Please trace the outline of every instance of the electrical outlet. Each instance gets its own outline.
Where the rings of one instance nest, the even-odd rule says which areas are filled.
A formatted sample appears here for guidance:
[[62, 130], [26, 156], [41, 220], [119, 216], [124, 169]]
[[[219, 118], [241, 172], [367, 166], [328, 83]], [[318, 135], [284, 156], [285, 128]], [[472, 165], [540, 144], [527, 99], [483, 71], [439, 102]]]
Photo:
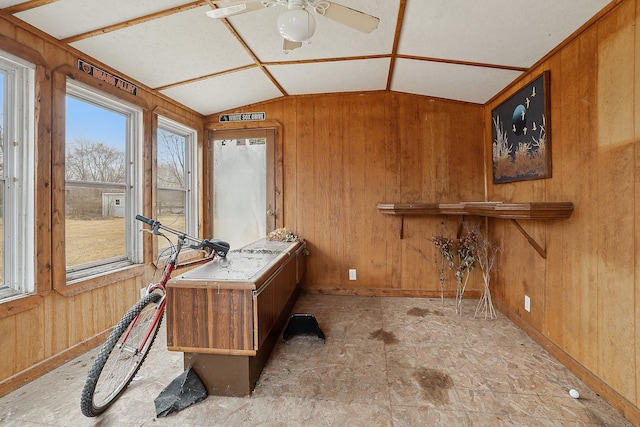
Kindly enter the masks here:
[[527, 312], [530, 312], [531, 307], [530, 306], [530, 297], [526, 295], [524, 297], [524, 307]]
[[349, 269], [349, 280], [355, 281], [357, 276], [356, 275], [356, 269]]

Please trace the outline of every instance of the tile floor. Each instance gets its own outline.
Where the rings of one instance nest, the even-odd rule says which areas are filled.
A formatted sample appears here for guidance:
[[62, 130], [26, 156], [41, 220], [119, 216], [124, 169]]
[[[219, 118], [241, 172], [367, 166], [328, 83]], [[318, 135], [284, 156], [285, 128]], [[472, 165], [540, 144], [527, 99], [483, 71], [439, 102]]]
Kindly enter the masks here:
[[[463, 302], [463, 314], [456, 315], [453, 300], [445, 300], [444, 308], [439, 299], [303, 295], [297, 301], [294, 312], [315, 314], [326, 337], [326, 343], [315, 336], [299, 335], [277, 344], [253, 394], [246, 398], [210, 396], [203, 401], [166, 417], [156, 418], [154, 400], [169, 382], [182, 373], [182, 353], [168, 352], [162, 332], [141, 370], [141, 376], [105, 414], [96, 418], [85, 418], [79, 411], [79, 397], [87, 371], [97, 350], [91, 351], [0, 399], [0, 425], [11, 426], [385, 426], [632, 426], [629, 422], [594, 393], [501, 313], [496, 320], [474, 319], [475, 301], [469, 298]], [[580, 399], [572, 399], [567, 392], [572, 388], [579, 390]]]

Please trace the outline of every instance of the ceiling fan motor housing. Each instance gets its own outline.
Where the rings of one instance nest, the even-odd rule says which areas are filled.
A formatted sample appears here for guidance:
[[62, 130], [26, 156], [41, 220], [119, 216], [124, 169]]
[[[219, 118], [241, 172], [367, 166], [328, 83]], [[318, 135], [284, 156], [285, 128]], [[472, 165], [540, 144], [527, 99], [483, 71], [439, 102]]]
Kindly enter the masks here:
[[279, 15], [277, 22], [277, 28], [282, 37], [293, 42], [299, 42], [308, 41], [314, 34], [316, 26], [315, 18], [305, 8], [305, 0], [290, 0], [288, 4], [288, 10]]

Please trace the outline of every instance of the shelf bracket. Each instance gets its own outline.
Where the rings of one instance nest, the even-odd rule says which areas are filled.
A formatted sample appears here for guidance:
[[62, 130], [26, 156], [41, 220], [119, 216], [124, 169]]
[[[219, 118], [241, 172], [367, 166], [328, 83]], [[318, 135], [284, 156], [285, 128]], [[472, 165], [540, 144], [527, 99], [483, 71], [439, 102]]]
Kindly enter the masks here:
[[516, 227], [524, 236], [529, 243], [539, 254], [543, 259], [546, 259], [546, 250], [539, 245], [524, 229], [517, 221], [516, 219], [511, 219], [511, 221]]

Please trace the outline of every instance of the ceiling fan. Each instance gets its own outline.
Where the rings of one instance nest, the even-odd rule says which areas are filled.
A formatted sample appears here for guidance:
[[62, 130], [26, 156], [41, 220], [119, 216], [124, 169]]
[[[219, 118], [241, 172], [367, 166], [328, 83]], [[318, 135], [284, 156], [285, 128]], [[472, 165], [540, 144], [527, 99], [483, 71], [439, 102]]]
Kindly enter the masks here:
[[216, 19], [222, 19], [232, 16], [278, 5], [286, 7], [286, 11], [282, 12], [277, 19], [277, 28], [284, 40], [283, 51], [287, 52], [302, 46], [302, 42], [308, 42], [315, 32], [316, 24], [312, 11], [316, 14], [335, 21], [364, 33], [369, 33], [378, 27], [380, 19], [365, 13], [330, 1], [320, 0], [207, 0], [212, 9], [206, 12], [207, 16]]

